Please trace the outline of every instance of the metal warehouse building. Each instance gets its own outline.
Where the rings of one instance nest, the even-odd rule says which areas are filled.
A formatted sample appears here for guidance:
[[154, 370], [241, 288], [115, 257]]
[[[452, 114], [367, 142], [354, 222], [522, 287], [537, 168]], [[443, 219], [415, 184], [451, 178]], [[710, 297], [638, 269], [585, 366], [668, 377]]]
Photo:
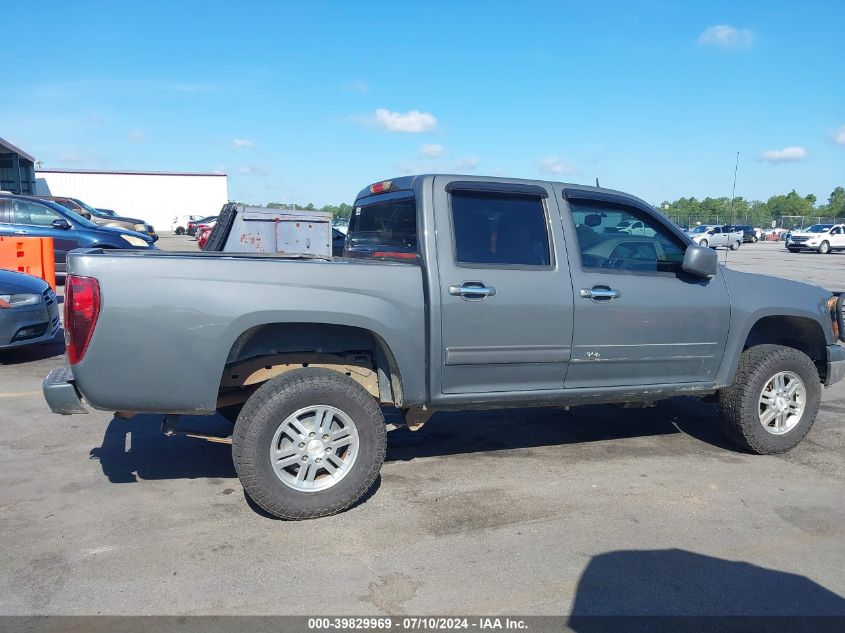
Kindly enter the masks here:
[[137, 171], [109, 171], [53, 169], [37, 169], [35, 173], [35, 195], [50, 195], [76, 198], [96, 208], [112, 209], [119, 215], [141, 219], [155, 227], [157, 231], [169, 231], [175, 218], [184, 215], [216, 215], [228, 200], [228, 182], [226, 174]]
[[17, 194], [32, 194], [34, 190], [34, 158], [22, 150], [0, 137], [0, 190], [7, 191]]

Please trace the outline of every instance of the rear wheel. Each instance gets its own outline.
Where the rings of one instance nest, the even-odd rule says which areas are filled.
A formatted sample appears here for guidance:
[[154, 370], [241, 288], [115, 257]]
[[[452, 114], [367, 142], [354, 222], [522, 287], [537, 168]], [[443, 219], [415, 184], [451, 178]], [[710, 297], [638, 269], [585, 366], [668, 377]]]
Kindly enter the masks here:
[[185, 234], [185, 229], [181, 226], [176, 228], [175, 233], [176, 235], [180, 236]]
[[304, 519], [330, 515], [345, 510], [361, 498], [374, 483], [384, 458], [386, 446], [386, 429], [382, 413], [375, 399], [355, 381], [340, 373], [325, 369], [306, 368], [293, 371], [267, 382], [249, 398], [238, 417], [233, 434], [233, 458], [238, 476], [251, 499], [270, 514], [283, 519]]
[[821, 391], [819, 375], [813, 361], [801, 351], [791, 348], [769, 344], [752, 347], [743, 352], [733, 384], [719, 393], [720, 411], [726, 435], [741, 447], [756, 454], [774, 454], [786, 452], [799, 443], [813, 425], [819, 406]]
[[818, 250], [819, 254], [828, 254], [830, 251], [830, 246], [829, 242], [825, 241], [823, 241], [819, 246]]
[[757, 243], [758, 242], [758, 238], [755, 236], [754, 235], [751, 239], [752, 244], [753, 243]]
[[699, 243], [700, 246], [704, 247], [708, 247], [709, 245], [709, 244], [708, 240], [704, 239], [702, 239]]

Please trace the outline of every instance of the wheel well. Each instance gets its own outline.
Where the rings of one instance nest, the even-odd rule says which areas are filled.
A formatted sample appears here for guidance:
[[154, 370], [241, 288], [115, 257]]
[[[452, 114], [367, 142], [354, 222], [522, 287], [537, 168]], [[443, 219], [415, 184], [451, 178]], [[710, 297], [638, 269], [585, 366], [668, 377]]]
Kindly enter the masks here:
[[370, 392], [380, 402], [402, 406], [402, 385], [397, 363], [387, 344], [378, 334], [362, 328], [333, 324], [305, 323], [270, 323], [250, 328], [237, 338], [230, 349], [222, 374], [218, 398], [218, 407], [244, 401], [263, 382], [288, 371], [308, 366], [332, 369], [348, 375]]
[[747, 336], [744, 349], [763, 344], [775, 344], [796, 349], [808, 355], [816, 365], [820, 376], [824, 381], [826, 370], [826, 340], [825, 335], [819, 323], [812, 319], [804, 317], [786, 316], [771, 316], [763, 318], [756, 322]]

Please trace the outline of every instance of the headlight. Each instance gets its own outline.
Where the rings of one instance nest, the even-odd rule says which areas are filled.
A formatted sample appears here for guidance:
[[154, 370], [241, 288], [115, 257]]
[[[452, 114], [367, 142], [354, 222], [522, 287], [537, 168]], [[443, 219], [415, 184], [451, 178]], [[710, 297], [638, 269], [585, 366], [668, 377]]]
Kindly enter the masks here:
[[141, 223], [139, 223], [134, 225], [134, 229], [133, 230], [140, 232], [146, 232], [147, 228], [145, 224]]
[[0, 309], [16, 308], [39, 304], [41, 298], [41, 294], [0, 294]]
[[132, 246], [139, 247], [147, 247], [150, 245], [146, 241], [138, 237], [130, 235], [124, 234], [120, 236]]

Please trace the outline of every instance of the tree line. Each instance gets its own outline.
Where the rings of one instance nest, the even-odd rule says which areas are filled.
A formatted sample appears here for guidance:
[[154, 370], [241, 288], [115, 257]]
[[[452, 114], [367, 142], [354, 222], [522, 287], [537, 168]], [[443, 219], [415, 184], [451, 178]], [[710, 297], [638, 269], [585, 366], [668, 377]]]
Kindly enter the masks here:
[[[770, 197], [767, 201], [749, 200], [739, 196], [732, 200], [726, 196], [715, 198], [709, 196], [700, 201], [694, 197], [682, 197], [673, 201], [664, 201], [655, 208], [680, 225], [694, 225], [698, 223], [750, 224], [756, 227], [769, 227], [774, 219], [779, 225], [795, 224], [783, 219], [792, 216], [801, 216], [809, 219], [818, 218], [845, 221], [845, 188], [838, 185], [828, 197], [826, 202], [819, 204], [816, 196], [812, 194], [802, 196], [794, 189], [788, 193]], [[353, 210], [352, 205], [346, 203], [316, 207], [312, 202], [306, 205], [271, 202], [266, 207], [287, 210], [321, 211], [331, 213], [335, 220], [348, 220]]]
[[755, 200], [750, 201], [738, 196], [732, 200], [728, 197], [713, 198], [709, 197], [699, 200], [693, 197], [687, 198], [683, 197], [671, 202], [666, 200], [657, 206], [658, 210], [677, 223], [683, 225], [699, 223], [750, 224], [757, 227], [769, 227], [774, 219], [778, 226], [789, 226], [793, 224], [788, 216], [802, 216], [810, 220], [817, 218], [832, 220], [845, 221], [845, 188], [838, 186], [832, 192], [825, 203], [819, 204], [815, 195], [811, 194], [803, 196], [793, 190], [786, 194], [772, 196], [766, 201]]

